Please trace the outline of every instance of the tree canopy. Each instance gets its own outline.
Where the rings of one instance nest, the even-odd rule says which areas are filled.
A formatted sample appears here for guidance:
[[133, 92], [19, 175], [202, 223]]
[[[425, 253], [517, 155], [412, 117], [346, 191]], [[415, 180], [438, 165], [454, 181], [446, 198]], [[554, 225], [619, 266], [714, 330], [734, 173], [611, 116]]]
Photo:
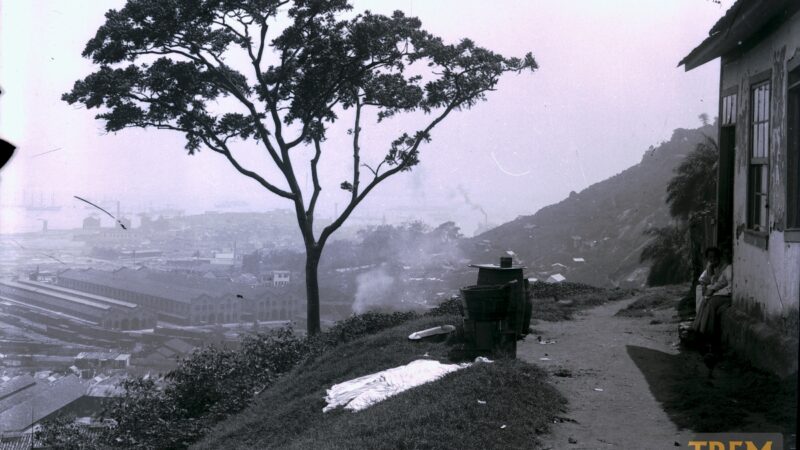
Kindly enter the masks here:
[[[302, 194], [290, 175], [284, 187], [244, 168], [235, 159], [228, 144], [233, 140], [254, 140], [263, 145], [272, 161], [286, 174], [292, 174], [291, 149], [303, 143], [318, 145], [325, 140], [326, 126], [337, 119], [337, 109], [376, 107], [379, 121], [403, 111], [439, 112], [426, 128], [401, 135], [390, 144], [384, 159], [372, 168], [373, 182], [362, 188], [356, 167], [354, 177], [341, 185], [356, 198], [366, 195], [376, 181], [418, 164], [419, 145], [430, 138], [430, 130], [451, 111], [471, 107], [494, 88], [502, 72], [538, 68], [532, 56], [507, 58], [477, 46], [468, 38], [453, 46], [420, 29], [421, 22], [398, 11], [390, 17], [365, 12], [345, 21], [336, 15], [351, 8], [346, 1], [299, 0], [295, 2], [268, 0], [131, 0], [120, 11], [108, 11], [105, 22], [86, 46], [82, 54], [101, 67], [98, 71], [75, 83], [73, 90], [62, 97], [68, 102], [107, 109], [96, 117], [104, 121], [107, 132], [134, 127], [151, 127], [185, 132], [187, 149], [191, 154], [203, 147], [225, 155], [237, 169], [279, 196], [295, 200]], [[269, 30], [280, 9], [289, 4], [288, 17], [292, 22], [270, 41]], [[250, 75], [232, 66], [226, 56], [235, 48], [245, 52], [251, 66]], [[405, 68], [422, 60], [436, 76], [424, 83], [421, 75], [408, 75]], [[237, 111], [219, 111], [211, 105], [221, 97], [231, 97], [238, 100]], [[300, 122], [302, 130], [292, 136], [284, 136], [284, 127]], [[351, 132], [357, 147], [360, 116]], [[393, 168], [381, 173], [384, 164]]]
[[[502, 73], [537, 70], [537, 64], [530, 52], [521, 58], [507, 57], [480, 47], [468, 38], [451, 45], [421, 28], [421, 21], [396, 10], [390, 17], [367, 11], [356, 15], [347, 0], [129, 0], [122, 9], [107, 11], [106, 20], [82, 52], [100, 68], [77, 83], [62, 99], [102, 110], [95, 118], [104, 121], [106, 130], [113, 133], [127, 128], [151, 128], [183, 132], [190, 155], [205, 148], [224, 156], [234, 168], [269, 191], [292, 202], [306, 247], [309, 308], [318, 303], [316, 271], [323, 246], [373, 188], [391, 175], [410, 170], [420, 162], [420, 146], [430, 140], [432, 130], [452, 112], [470, 108], [486, 98], [486, 93], [495, 89]], [[315, 236], [314, 213], [322, 186], [317, 172], [329, 127], [348, 111], [352, 169], [337, 186], [348, 192], [349, 201], [334, 220]], [[362, 161], [361, 129], [369, 113], [379, 122], [398, 114], [414, 112], [428, 114], [426, 125], [401, 132], [384, 146], [385, 154], [375, 161]], [[234, 152], [234, 142], [254, 142], [281, 174], [268, 176], [245, 167]], [[315, 154], [308, 162], [313, 186], [304, 192], [297, 180], [295, 148], [308, 146]], [[309, 309], [309, 323], [318, 321], [313, 310]]]
[[693, 221], [712, 214], [714, 210], [717, 181], [718, 147], [715, 140], [707, 137], [705, 141], [698, 144], [694, 149], [675, 170], [675, 175], [670, 181], [667, 187], [667, 202], [671, 216], [676, 219]]

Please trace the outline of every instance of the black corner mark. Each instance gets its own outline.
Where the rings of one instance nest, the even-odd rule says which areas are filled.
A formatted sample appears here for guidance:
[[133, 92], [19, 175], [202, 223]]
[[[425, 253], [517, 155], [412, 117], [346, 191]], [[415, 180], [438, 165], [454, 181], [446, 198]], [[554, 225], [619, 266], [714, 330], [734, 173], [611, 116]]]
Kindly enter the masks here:
[[14, 153], [16, 147], [12, 144], [3, 139], [0, 139], [0, 169], [6, 165], [10, 160]]

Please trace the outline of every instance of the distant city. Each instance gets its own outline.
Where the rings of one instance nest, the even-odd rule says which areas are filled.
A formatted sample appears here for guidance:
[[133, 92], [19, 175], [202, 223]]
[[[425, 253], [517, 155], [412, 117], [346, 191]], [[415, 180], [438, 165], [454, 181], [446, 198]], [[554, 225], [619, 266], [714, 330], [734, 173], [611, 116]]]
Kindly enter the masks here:
[[[236, 346], [243, 334], [294, 324], [298, 332], [304, 329], [305, 293], [295, 265], [287, 265], [285, 255], [302, 251], [292, 212], [279, 210], [263, 213], [209, 212], [190, 216], [177, 209], [162, 209], [136, 215], [136, 221], [116, 203], [100, 202], [97, 207], [80, 208], [80, 228], [54, 229], [48, 219], [41, 218], [38, 231], [0, 235], [0, 427], [5, 435], [28, 432], [38, 423], [57, 412], [97, 417], [106, 398], [120, 394], [117, 382], [130, 375], [158, 377], [176, 367], [180, 358], [207, 344]], [[18, 206], [24, 213], [62, 215], [65, 209], [46, 198], [33, 197], [31, 204]], [[325, 308], [326, 320], [334, 320], [352, 313], [348, 304], [333, 315], [331, 308]], [[238, 204], [220, 204], [221, 209], [243, 206]]]
[[[305, 328], [306, 297], [303, 276], [303, 248], [293, 211], [275, 210], [262, 213], [229, 211], [246, 205], [238, 203], [221, 203], [218, 210], [189, 215], [177, 208], [162, 208], [132, 215], [118, 202], [106, 201], [66, 208], [42, 195], [33, 197], [32, 203], [3, 208], [5, 217], [15, 210], [19, 217], [38, 217], [38, 230], [0, 234], [0, 428], [6, 436], [25, 436], [45, 419], [66, 413], [98, 422], [108, 398], [122, 394], [118, 382], [132, 375], [159, 379], [196, 349], [210, 344], [236, 348], [244, 335], [289, 326], [301, 334]], [[326, 292], [320, 308], [323, 324], [327, 326], [365, 308], [427, 308], [426, 300], [439, 300], [452, 294], [456, 267], [466, 267], [467, 260], [459, 256], [444, 256], [437, 249], [429, 262], [412, 253], [390, 265], [369, 247], [352, 250], [362, 232], [386, 225], [383, 217], [359, 221], [339, 231], [340, 244], [333, 242], [320, 270], [320, 283]], [[70, 228], [65, 216], [79, 225]], [[389, 298], [398, 305], [382, 304]], [[390, 280], [383, 284], [374, 284], [374, 280]]]

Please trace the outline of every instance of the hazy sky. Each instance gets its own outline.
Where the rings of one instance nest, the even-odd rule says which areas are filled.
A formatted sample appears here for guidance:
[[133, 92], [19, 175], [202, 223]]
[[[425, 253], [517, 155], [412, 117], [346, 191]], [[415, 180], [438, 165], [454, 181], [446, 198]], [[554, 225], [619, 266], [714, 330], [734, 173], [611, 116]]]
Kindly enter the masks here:
[[[393, 220], [416, 215], [432, 224], [454, 218], [470, 235], [483, 216], [465, 201], [463, 193], [486, 210], [491, 222], [500, 223], [533, 212], [637, 163], [647, 148], [669, 138], [673, 128], [699, 126], [698, 114], [717, 112], [718, 61], [687, 73], [675, 64], [707, 35], [708, 30], [730, 5], [731, 1], [685, 0], [575, 1], [387, 0], [354, 2], [355, 9], [389, 13], [397, 8], [421, 18], [424, 28], [452, 42], [467, 36], [483, 46], [512, 57], [531, 51], [541, 67], [535, 74], [505, 75], [497, 91], [472, 110], [452, 115], [433, 132], [433, 142], [422, 149], [421, 163], [412, 173], [399, 175], [376, 189], [355, 215]], [[105, 10], [122, 7], [124, 1], [76, 0], [0, 0], [0, 80], [4, 93], [0, 100], [0, 135], [18, 145], [17, 157], [0, 173], [0, 201], [5, 205], [22, 202], [23, 192], [64, 205], [74, 204], [73, 194], [97, 200], [120, 200], [127, 211], [168, 204], [192, 211], [214, 209], [214, 203], [229, 200], [246, 201], [253, 210], [291, 206], [237, 173], [221, 156], [207, 151], [191, 157], [185, 154], [182, 135], [165, 131], [131, 130], [107, 135], [92, 111], [67, 105], [59, 99], [76, 81], [92, 71], [92, 65], [80, 56], [84, 45], [102, 23]], [[347, 123], [340, 130], [331, 134], [329, 152], [323, 155], [321, 215], [330, 215], [345, 204], [346, 194], [337, 185], [350, 177], [348, 153]], [[397, 132], [420, 117], [393, 120], [378, 129], [363, 124], [365, 153], [378, 159]], [[243, 149], [243, 161], [257, 169], [263, 162]]]

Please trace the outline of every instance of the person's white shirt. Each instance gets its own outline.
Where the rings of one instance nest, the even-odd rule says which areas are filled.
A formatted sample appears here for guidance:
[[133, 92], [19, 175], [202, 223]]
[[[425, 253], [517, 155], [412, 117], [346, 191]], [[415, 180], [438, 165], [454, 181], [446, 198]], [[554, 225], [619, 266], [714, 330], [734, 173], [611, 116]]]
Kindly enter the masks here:
[[[731, 288], [732, 272], [730, 264], [726, 264], [721, 269], [717, 269], [714, 274], [708, 278], [709, 282], [706, 288], [706, 296], [716, 296], [731, 295]], [[705, 271], [702, 275], [706, 275]]]

